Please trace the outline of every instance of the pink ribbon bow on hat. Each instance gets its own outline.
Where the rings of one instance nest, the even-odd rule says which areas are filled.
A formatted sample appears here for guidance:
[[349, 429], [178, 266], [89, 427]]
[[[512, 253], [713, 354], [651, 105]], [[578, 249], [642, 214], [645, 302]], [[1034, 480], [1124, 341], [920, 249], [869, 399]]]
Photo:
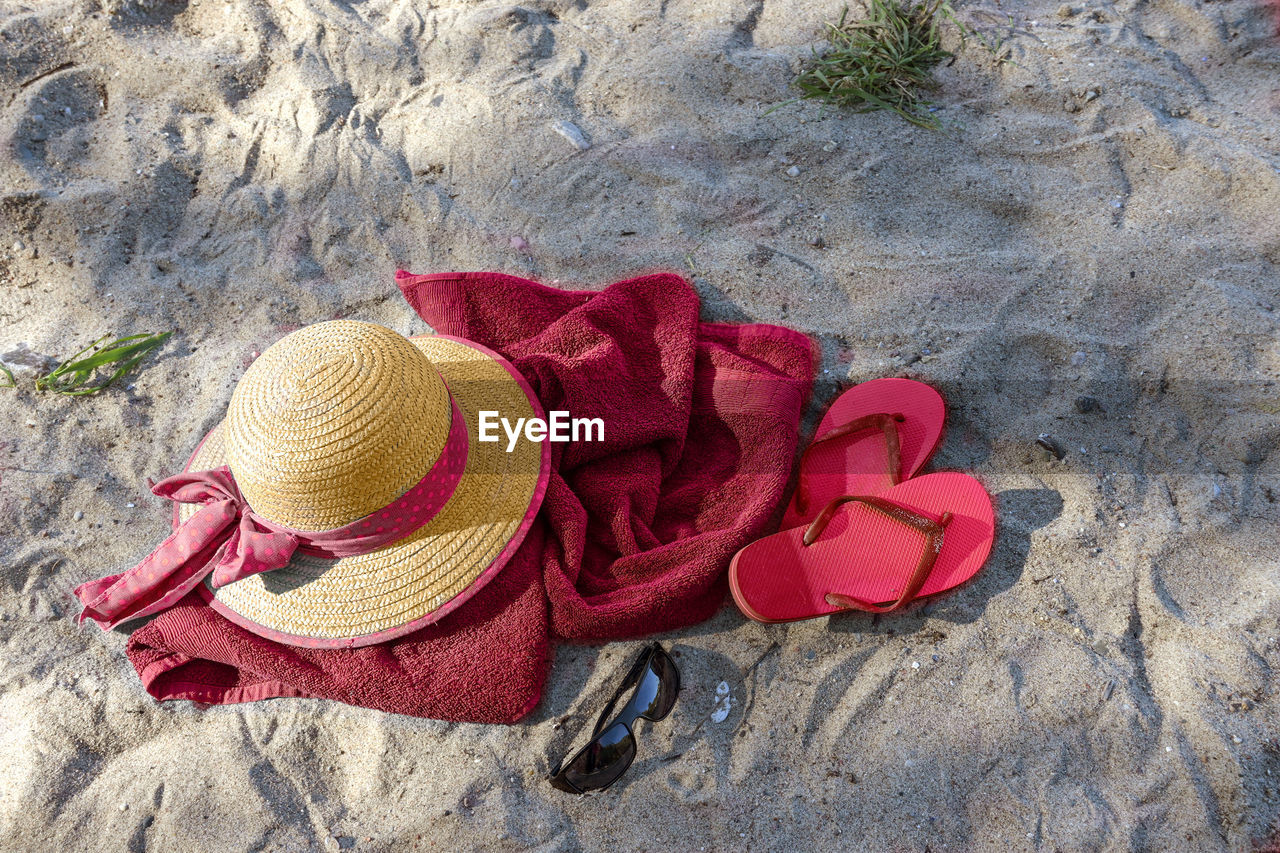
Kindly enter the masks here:
[[406, 536], [426, 523], [448, 502], [465, 468], [468, 444], [466, 423], [455, 403], [449, 437], [436, 463], [423, 479], [386, 507], [341, 527], [325, 531], [298, 531], [275, 524], [255, 514], [242, 495], [228, 467], [176, 474], [152, 485], [153, 494], [178, 502], [203, 505], [138, 565], [122, 573], [87, 582], [73, 591], [85, 607], [78, 620], [92, 619], [105, 630], [126, 621], [154, 614], [172, 606], [210, 575], [214, 588], [287, 565], [296, 552], [332, 559], [368, 553]]
[[79, 621], [91, 618], [107, 630], [120, 622], [149, 615], [171, 606], [212, 572], [212, 586], [218, 587], [262, 571], [268, 571], [287, 565], [300, 544], [296, 534], [272, 529], [252, 512], [242, 497], [229, 468], [182, 473], [164, 479], [151, 487], [154, 494], [179, 502], [204, 504], [137, 566], [121, 574], [94, 580], [77, 587], [75, 593], [85, 606]]

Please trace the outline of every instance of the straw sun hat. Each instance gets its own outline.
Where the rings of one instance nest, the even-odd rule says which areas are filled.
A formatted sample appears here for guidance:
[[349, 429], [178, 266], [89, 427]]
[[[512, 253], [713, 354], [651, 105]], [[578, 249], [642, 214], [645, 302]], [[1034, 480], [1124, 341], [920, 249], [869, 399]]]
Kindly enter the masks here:
[[[204, 438], [187, 464], [186, 472], [154, 486], [156, 493], [177, 500], [175, 534], [131, 572], [87, 584], [78, 591], [88, 616], [105, 625], [154, 612], [194, 587], [221, 614], [247, 629], [271, 639], [308, 647], [356, 647], [396, 637], [438, 620], [461, 605], [499, 571], [523, 539], [544, 496], [549, 472], [548, 446], [522, 438], [509, 453], [505, 442], [476, 441], [478, 413], [487, 409], [511, 420], [544, 416], [528, 384], [505, 359], [477, 344], [446, 336], [405, 337], [375, 324], [339, 319], [303, 327], [272, 345], [249, 367], [234, 390], [225, 419]], [[190, 565], [223, 560], [179, 591]], [[123, 616], [112, 600], [148, 603]]]

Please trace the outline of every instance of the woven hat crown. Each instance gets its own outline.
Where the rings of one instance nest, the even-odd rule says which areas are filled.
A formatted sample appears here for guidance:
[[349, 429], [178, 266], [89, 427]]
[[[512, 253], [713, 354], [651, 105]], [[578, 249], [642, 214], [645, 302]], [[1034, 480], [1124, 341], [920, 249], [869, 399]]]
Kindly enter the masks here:
[[318, 531], [340, 527], [388, 505], [424, 477], [440, 455], [450, 430], [451, 406], [448, 389], [430, 360], [406, 338], [382, 326], [350, 320], [336, 320], [303, 327], [270, 346], [248, 369], [232, 394], [225, 424], [225, 459], [244, 497], [257, 515], [293, 529]]

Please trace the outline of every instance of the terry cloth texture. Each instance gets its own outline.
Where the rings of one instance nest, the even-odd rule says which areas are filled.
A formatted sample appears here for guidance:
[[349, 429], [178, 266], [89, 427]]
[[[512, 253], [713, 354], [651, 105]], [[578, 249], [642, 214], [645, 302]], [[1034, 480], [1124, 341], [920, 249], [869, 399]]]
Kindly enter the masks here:
[[540, 517], [507, 567], [466, 605], [435, 624], [386, 644], [354, 649], [310, 650], [276, 643], [235, 626], [192, 595], [133, 634], [127, 652], [148, 691], [158, 699], [182, 698], [220, 704], [281, 696], [318, 696], [394, 712], [457, 721], [514, 722], [536, 707], [545, 678], [552, 638], [585, 643], [634, 637], [685, 627], [712, 616], [726, 598], [725, 568], [737, 550], [763, 533], [783, 497], [797, 445], [800, 416], [811, 389], [815, 353], [808, 337], [778, 326], [702, 324], [696, 292], [677, 274], [654, 274], [618, 283], [599, 291], [564, 291], [496, 273], [400, 274], [396, 279], [410, 304], [437, 332], [476, 341], [507, 357], [529, 381], [546, 410], [604, 421], [604, 441], [552, 444], [552, 472]]

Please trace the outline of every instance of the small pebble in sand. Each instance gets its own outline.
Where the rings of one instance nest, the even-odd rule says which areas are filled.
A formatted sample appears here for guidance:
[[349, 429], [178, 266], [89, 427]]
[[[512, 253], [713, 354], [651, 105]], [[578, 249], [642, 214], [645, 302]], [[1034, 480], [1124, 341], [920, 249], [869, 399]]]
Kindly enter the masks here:
[[119, 811], [123, 812], [128, 811], [129, 807], [128, 803], [121, 803], [119, 806]]
[[26, 424], [29, 427], [35, 427], [39, 424], [35, 419], [27, 419]]
[[838, 142], [834, 140], [830, 140], [830, 141], [823, 145], [822, 150], [827, 153], [834, 152], [838, 146]]
[[793, 165], [786, 170], [786, 174], [791, 177], [798, 177], [801, 171], [799, 167], [795, 165]]
[[562, 119], [551, 124], [551, 129], [571, 143], [576, 148], [580, 151], [588, 150], [591, 146], [591, 144], [580, 129], [573, 122]]
[[1047, 433], [1041, 433], [1035, 441], [1037, 445], [1051, 453], [1054, 457], [1060, 460], [1065, 457], [1065, 452], [1061, 446], [1053, 436]]
[[514, 235], [509, 239], [509, 244], [512, 249], [519, 252], [527, 252], [529, 248], [529, 245], [525, 239], [518, 235]]
[[730, 712], [732, 703], [730, 687], [727, 682], [721, 681], [717, 687], [715, 700], [716, 702], [716, 707], [709, 717], [715, 722], [723, 722], [728, 716]]
[[15, 252], [19, 252], [25, 249], [25, 244], [20, 240], [13, 242], [11, 249]]
[[1073, 366], [1080, 366], [1084, 364], [1087, 358], [1087, 354], [1083, 351], [1077, 351], [1072, 356], [1069, 363]]
[[1084, 414], [1101, 409], [1099, 401], [1094, 397], [1086, 395], [1075, 398], [1074, 405], [1078, 413]]
[[919, 669], [921, 664], [917, 661], [913, 661], [911, 667], [912, 665], [912, 669]]
[[1238, 744], [1242, 743], [1242, 739], [1238, 736], [1233, 735], [1232, 738], [1233, 743]]
[[77, 510], [73, 515], [73, 520], [77, 522], [83, 520], [84, 516], [82, 511]]
[[127, 502], [125, 506], [128, 508], [135, 508], [136, 504], [132, 502]]

